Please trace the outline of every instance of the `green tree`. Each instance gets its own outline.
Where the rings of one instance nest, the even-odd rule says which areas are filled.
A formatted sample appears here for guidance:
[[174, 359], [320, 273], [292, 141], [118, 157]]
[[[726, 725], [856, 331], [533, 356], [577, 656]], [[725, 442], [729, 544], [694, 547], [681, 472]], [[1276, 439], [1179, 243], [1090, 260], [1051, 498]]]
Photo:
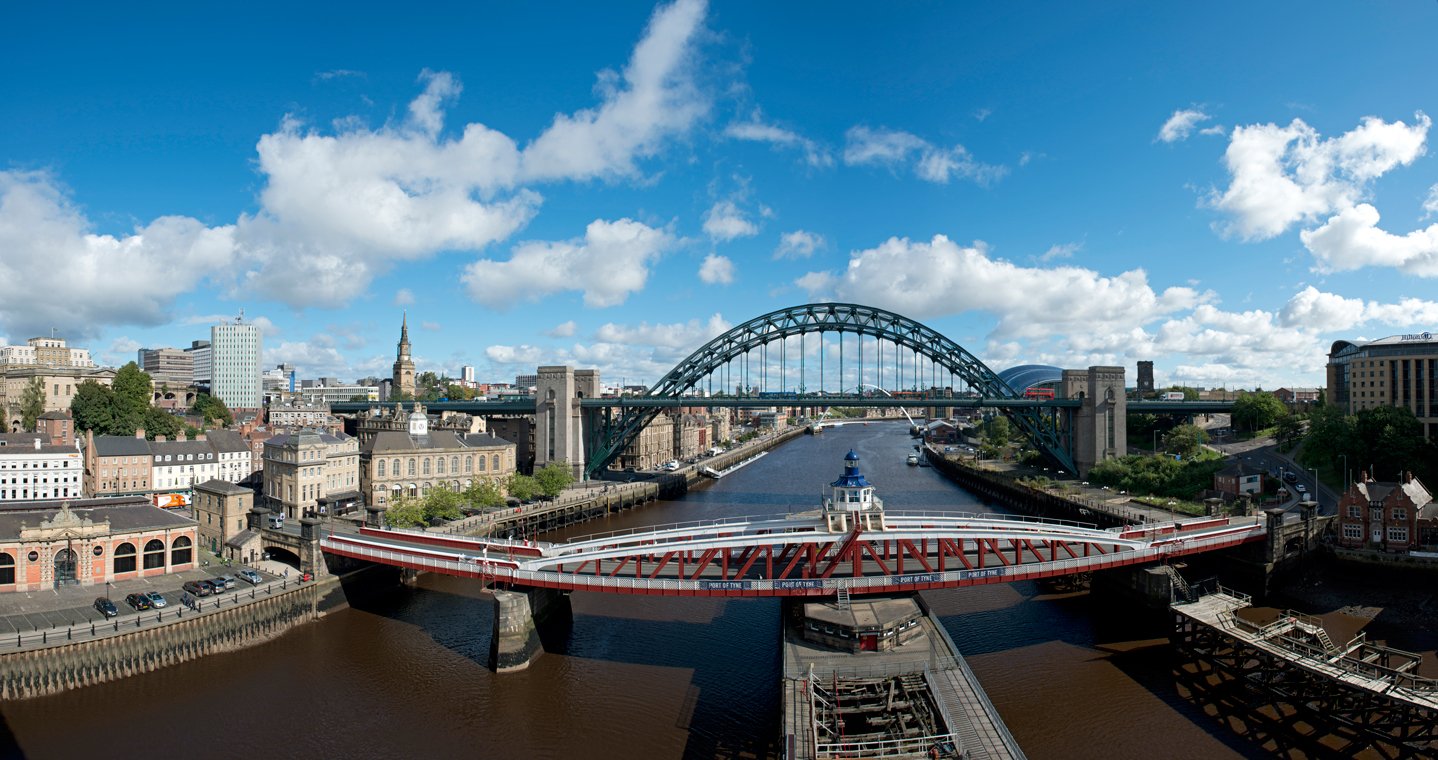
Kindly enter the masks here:
[[1163, 437], [1164, 450], [1188, 458], [1197, 457], [1201, 450], [1201, 446], [1205, 439], [1205, 432], [1194, 424], [1177, 425]]
[[997, 416], [984, 425], [985, 438], [989, 443], [998, 448], [1002, 448], [1008, 444], [1011, 432], [1011, 428], [1008, 419], [1003, 416]]
[[150, 407], [153, 393], [153, 386], [150, 376], [141, 370], [135, 362], [130, 362], [119, 370], [112, 382], [115, 400], [114, 423], [110, 432], [114, 435], [132, 435], [144, 424], [146, 417], [146, 410]]
[[482, 478], [471, 482], [463, 493], [464, 500], [476, 508], [493, 508], [503, 506], [505, 502], [503, 491], [493, 482]]
[[509, 476], [506, 489], [510, 495], [521, 500], [532, 499], [540, 490], [535, 478], [518, 473]]
[[1279, 415], [1275, 422], [1276, 428], [1275, 437], [1280, 447], [1287, 447], [1297, 440], [1302, 432], [1302, 421], [1299, 415], [1294, 415], [1286, 411]]
[[424, 506], [421, 499], [407, 496], [402, 493], [398, 493], [391, 498], [384, 514], [386, 525], [393, 528], [424, 527], [428, 524], [424, 514]]
[[1286, 411], [1282, 403], [1272, 394], [1256, 392], [1238, 397], [1234, 402], [1231, 414], [1234, 425], [1252, 431], [1260, 430], [1272, 426], [1280, 415]]
[[70, 408], [76, 431], [92, 431], [97, 435], [108, 435], [114, 425], [115, 409], [115, 399], [111, 388], [87, 379], [79, 385], [72, 400]]
[[233, 423], [233, 415], [222, 399], [203, 393], [198, 395], [190, 410], [192, 414], [199, 416], [206, 421], [212, 421], [221, 426], [227, 426]]
[[44, 383], [41, 377], [35, 376], [24, 387], [21, 399], [22, 426], [27, 431], [34, 431], [39, 416], [44, 413], [46, 395]]
[[437, 518], [448, 520], [456, 520], [462, 518], [461, 506], [464, 497], [459, 493], [450, 489], [449, 484], [441, 483], [426, 493], [423, 499], [422, 513], [427, 525], [431, 519]]
[[350, 397], [349, 400], [351, 402], [365, 402], [369, 401], [369, 396], [366, 394], [357, 394]]
[[575, 480], [566, 462], [551, 462], [533, 476], [541, 493], [547, 498], [552, 499], [564, 491]]
[[175, 440], [183, 430], [184, 424], [179, 418], [158, 407], [149, 406], [146, 410], [143, 424], [147, 440], [154, 440], [157, 435], [163, 435], [169, 440]]

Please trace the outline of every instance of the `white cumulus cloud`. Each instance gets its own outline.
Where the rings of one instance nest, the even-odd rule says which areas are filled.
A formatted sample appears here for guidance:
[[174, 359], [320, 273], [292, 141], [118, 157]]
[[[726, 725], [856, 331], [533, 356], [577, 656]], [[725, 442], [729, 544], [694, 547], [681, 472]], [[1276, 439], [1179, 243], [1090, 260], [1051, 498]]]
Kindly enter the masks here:
[[600, 342], [639, 346], [677, 348], [691, 351], [730, 329], [733, 325], [724, 319], [720, 313], [716, 313], [704, 321], [692, 319], [685, 323], [649, 325], [646, 321], [635, 326], [607, 323], [596, 331], [595, 338]]
[[1008, 167], [977, 162], [961, 144], [951, 148], [942, 148], [910, 133], [884, 128], [873, 129], [859, 124], [846, 131], [846, 144], [843, 156], [846, 165], [882, 165], [893, 169], [913, 163], [913, 171], [922, 179], [937, 183], [947, 183], [951, 177], [970, 178], [981, 185], [988, 185], [1008, 174]]
[[753, 236], [760, 230], [732, 200], [718, 201], [704, 214], [703, 230], [717, 242], [727, 242], [737, 238]]
[[622, 304], [630, 293], [643, 289], [652, 263], [677, 242], [669, 232], [627, 219], [615, 221], [596, 220], [588, 225], [584, 237], [566, 241], [531, 241], [521, 243], [514, 248], [508, 261], [479, 260], [465, 267], [461, 280], [470, 299], [499, 311], [509, 310], [522, 298], [536, 302], [545, 296], [568, 290], [582, 290], [585, 306], [600, 308]]
[[781, 241], [773, 256], [774, 260], [807, 258], [811, 257], [815, 251], [825, 247], [826, 243], [823, 235], [801, 230], [781, 234]]
[[1163, 124], [1155, 140], [1170, 143], [1186, 140], [1198, 123], [1213, 118], [1198, 109], [1181, 109], [1175, 111], [1171, 117]]
[[712, 253], [704, 259], [699, 270], [699, 276], [702, 281], [708, 284], [731, 284], [735, 278], [735, 266], [729, 258]]
[[578, 326], [574, 319], [561, 324], [546, 332], [544, 334], [550, 337], [563, 338], [572, 337], [577, 333]]

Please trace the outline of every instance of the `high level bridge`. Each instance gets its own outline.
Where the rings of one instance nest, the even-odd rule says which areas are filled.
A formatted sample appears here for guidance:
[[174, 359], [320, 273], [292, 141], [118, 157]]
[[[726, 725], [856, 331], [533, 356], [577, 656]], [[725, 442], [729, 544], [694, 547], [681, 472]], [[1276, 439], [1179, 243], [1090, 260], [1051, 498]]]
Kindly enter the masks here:
[[[1129, 402], [1125, 395], [1124, 368], [1110, 365], [1063, 371], [1060, 391], [1054, 399], [1026, 398], [1023, 388], [1015, 389], [963, 347], [921, 323], [889, 311], [859, 304], [806, 304], [774, 311], [732, 328], [699, 348], [638, 397], [601, 398], [598, 371], [559, 366], [538, 367], [537, 396], [513, 401], [455, 401], [430, 403], [428, 409], [486, 415], [535, 415], [535, 466], [567, 461], [578, 475], [596, 475], [612, 464], [663, 409], [679, 407], [979, 407], [999, 409], [1058, 469], [1085, 474], [1096, 462], [1126, 453], [1125, 416], [1131, 406], [1135, 411], [1191, 414], [1230, 410], [1231, 402]], [[362, 412], [376, 406], [365, 402], [332, 403], [334, 412]], [[892, 395], [844, 392], [861, 387], [892, 389]]]

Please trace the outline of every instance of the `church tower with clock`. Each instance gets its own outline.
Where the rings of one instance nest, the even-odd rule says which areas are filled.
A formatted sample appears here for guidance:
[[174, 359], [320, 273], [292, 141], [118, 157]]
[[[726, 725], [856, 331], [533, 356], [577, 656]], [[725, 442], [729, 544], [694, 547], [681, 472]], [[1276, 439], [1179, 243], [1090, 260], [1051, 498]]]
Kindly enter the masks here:
[[407, 334], [407, 313], [403, 320], [401, 337], [398, 344], [397, 359], [393, 366], [392, 393], [397, 396], [402, 393], [408, 394], [411, 399], [415, 396], [415, 381], [414, 366], [411, 356], [411, 345]]

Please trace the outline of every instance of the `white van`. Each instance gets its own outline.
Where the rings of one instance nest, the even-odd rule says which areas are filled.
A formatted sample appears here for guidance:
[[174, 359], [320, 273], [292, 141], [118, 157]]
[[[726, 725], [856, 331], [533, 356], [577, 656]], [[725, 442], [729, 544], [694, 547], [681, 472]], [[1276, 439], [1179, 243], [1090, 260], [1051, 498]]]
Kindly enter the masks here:
[[272, 514], [268, 516], [268, 524], [270, 528], [284, 528], [284, 515], [282, 514]]

